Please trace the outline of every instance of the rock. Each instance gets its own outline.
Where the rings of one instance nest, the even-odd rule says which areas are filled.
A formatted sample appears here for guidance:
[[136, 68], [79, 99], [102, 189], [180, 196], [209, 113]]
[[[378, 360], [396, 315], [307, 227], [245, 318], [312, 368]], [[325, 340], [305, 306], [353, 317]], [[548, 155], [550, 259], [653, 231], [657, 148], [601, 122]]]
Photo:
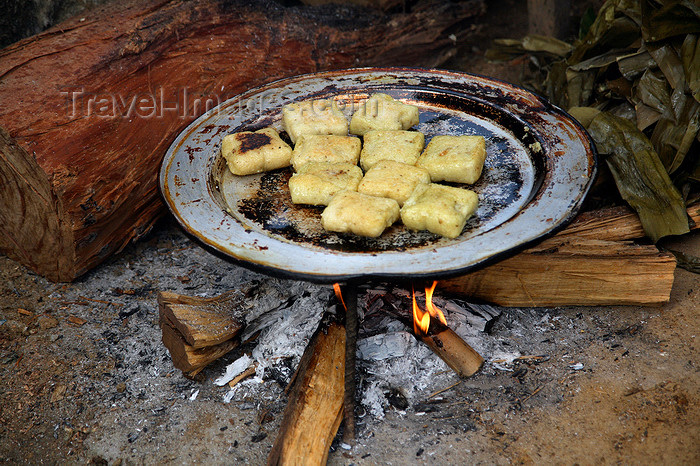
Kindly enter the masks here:
[[57, 319], [51, 316], [47, 316], [43, 315], [38, 318], [37, 322], [40, 329], [44, 330], [54, 328], [59, 325], [57, 324], [59, 323]]
[[0, 328], [0, 330], [5, 332], [11, 336], [15, 337], [24, 334], [27, 330], [28, 326], [20, 321], [14, 320], [7, 320]]

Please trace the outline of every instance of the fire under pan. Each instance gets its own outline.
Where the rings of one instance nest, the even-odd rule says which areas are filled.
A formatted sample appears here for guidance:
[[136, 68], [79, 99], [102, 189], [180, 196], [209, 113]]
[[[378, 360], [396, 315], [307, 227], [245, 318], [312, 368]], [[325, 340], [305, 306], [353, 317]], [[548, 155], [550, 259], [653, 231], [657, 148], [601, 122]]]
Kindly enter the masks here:
[[[277, 81], [228, 100], [195, 120], [173, 143], [165, 156], [160, 175], [161, 190], [169, 208], [186, 230], [211, 247], [244, 263], [289, 277], [325, 282], [374, 277], [389, 278], [432, 278], [463, 273], [558, 230], [576, 214], [592, 181], [596, 167], [595, 151], [587, 134], [569, 115], [533, 93], [504, 82], [468, 74], [437, 70], [370, 68], [319, 73]], [[287, 183], [292, 168], [239, 178], [230, 174], [220, 153], [220, 142], [226, 134], [272, 126], [281, 132], [281, 108], [287, 103], [309, 99], [334, 98], [349, 116], [369, 95], [379, 91], [420, 108], [420, 122], [415, 129], [425, 134], [427, 143], [436, 134], [485, 136], [487, 153], [483, 177], [471, 188], [479, 194], [479, 208], [458, 238], [448, 239], [425, 232], [410, 231], [398, 223], [377, 239], [325, 232], [320, 223], [321, 208], [291, 204]]]

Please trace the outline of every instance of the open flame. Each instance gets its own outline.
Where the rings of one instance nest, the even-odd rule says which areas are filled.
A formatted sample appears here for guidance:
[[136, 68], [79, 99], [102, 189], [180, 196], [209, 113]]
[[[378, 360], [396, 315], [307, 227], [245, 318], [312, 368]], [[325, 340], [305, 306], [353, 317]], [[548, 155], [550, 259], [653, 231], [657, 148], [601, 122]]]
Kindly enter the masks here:
[[344, 302], [344, 300], [342, 296], [341, 289], [339, 283], [334, 283], [333, 286], [334, 291], [336, 296], [339, 300], [343, 306], [343, 307], [347, 312], [347, 307]]
[[445, 317], [442, 311], [438, 307], [433, 304], [432, 299], [433, 293], [438, 281], [434, 281], [431, 287], [425, 287], [426, 307], [426, 312], [422, 311], [416, 302], [415, 291], [412, 289], [413, 325], [415, 334], [427, 335], [430, 327], [430, 318], [432, 317], [440, 320], [443, 325], [447, 325]]

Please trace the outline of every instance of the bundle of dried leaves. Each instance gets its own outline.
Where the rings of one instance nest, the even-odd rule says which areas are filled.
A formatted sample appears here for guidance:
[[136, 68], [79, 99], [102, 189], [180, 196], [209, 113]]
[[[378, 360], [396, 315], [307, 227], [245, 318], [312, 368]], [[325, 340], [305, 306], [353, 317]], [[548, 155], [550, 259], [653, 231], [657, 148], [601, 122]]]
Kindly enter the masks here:
[[498, 39], [487, 53], [489, 59], [507, 60], [526, 53], [540, 74], [524, 85], [548, 96], [554, 103], [566, 109], [586, 127], [596, 143], [598, 150], [610, 169], [619, 193], [637, 211], [648, 236], [655, 241], [666, 235], [681, 234], [689, 231], [685, 203], [700, 184], [700, 7], [692, 0], [608, 0], [597, 14], [590, 10], [583, 16], [578, 40], [572, 44], [543, 36], [529, 36], [520, 40]]

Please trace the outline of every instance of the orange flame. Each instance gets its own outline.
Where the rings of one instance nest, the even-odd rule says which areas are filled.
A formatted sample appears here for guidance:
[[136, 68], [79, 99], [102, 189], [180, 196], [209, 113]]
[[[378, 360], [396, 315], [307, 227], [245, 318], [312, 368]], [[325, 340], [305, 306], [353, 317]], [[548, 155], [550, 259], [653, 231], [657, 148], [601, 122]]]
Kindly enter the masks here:
[[417, 334], [427, 335], [429, 329], [431, 316], [434, 318], [439, 319], [443, 325], [447, 325], [445, 317], [442, 311], [438, 307], [433, 304], [432, 299], [433, 293], [437, 285], [437, 281], [434, 281], [431, 287], [425, 287], [426, 307], [427, 312], [422, 311], [417, 304], [414, 290], [412, 290], [413, 297], [412, 307], [413, 305], [413, 322], [414, 332]]
[[434, 281], [431, 287], [426, 287], [425, 291], [426, 295], [426, 306], [427, 310], [433, 318], [438, 318], [442, 324], [446, 326], [447, 324], [445, 317], [442, 311], [436, 306], [432, 302], [432, 296], [437, 284], [437, 281]]
[[347, 311], [347, 307], [344, 302], [341, 291], [339, 283], [334, 283], [333, 286], [334, 291], [336, 296], [340, 301], [346, 311]]
[[426, 312], [421, 311], [417, 304], [415, 297], [415, 291], [413, 291], [412, 305], [413, 307], [413, 321], [414, 333], [427, 335], [429, 329], [430, 319], [430, 314]]

